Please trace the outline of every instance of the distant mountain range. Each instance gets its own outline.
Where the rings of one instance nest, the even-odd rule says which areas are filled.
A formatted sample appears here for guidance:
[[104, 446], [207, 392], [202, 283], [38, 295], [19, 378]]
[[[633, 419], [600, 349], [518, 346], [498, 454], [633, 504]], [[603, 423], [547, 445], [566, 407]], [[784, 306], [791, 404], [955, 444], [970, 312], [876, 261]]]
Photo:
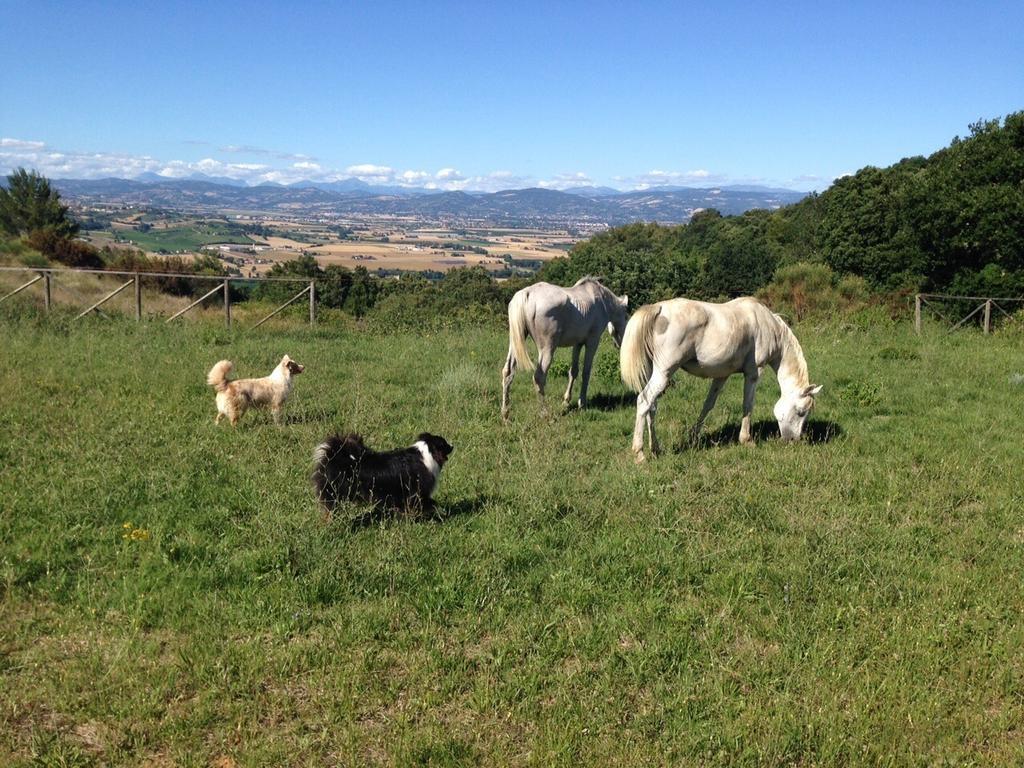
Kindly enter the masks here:
[[288, 185], [270, 184], [247, 186], [234, 180], [195, 174], [191, 178], [171, 180], [150, 173], [133, 180], [113, 178], [94, 180], [58, 179], [51, 181], [64, 197], [84, 203], [122, 204], [206, 213], [232, 211], [326, 216], [369, 215], [402, 216], [425, 221], [502, 226], [613, 226], [636, 221], [686, 223], [697, 210], [713, 208], [725, 215], [738, 214], [754, 208], [773, 209], [801, 200], [806, 194], [790, 190], [751, 186], [730, 186], [714, 188], [660, 187], [626, 193], [607, 187], [580, 187], [563, 191], [539, 188], [508, 190], [492, 193], [470, 192], [443, 192], [371, 185], [354, 178], [329, 183], [304, 181]]

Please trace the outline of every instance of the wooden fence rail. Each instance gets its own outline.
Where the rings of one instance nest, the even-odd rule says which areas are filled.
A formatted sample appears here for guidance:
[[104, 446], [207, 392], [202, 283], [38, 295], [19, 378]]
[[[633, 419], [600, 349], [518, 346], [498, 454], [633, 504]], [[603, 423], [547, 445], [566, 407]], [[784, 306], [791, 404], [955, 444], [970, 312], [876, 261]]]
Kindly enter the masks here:
[[91, 269], [70, 269], [27, 267], [0, 267], [0, 272], [38, 273], [35, 277], [0, 298], [0, 303], [42, 281], [45, 312], [52, 309], [52, 280], [63, 275], [84, 274], [113, 277], [128, 275], [130, 279], [78, 314], [75, 319], [83, 317], [94, 311], [100, 312], [99, 307], [129, 287], [134, 284], [134, 313], [136, 321], [142, 321], [143, 312], [142, 278], [175, 278], [202, 281], [215, 281], [218, 285], [164, 321], [169, 323], [197, 306], [218, 292], [223, 293], [225, 323], [229, 330], [232, 326], [231, 283], [245, 283], [306, 284], [302, 291], [255, 324], [250, 330], [255, 329], [306, 294], [309, 298], [309, 323], [311, 327], [316, 323], [316, 280], [304, 278], [258, 278], [234, 276], [196, 275], [185, 273], [113, 271]]
[[[1017, 319], [1000, 304], [1020, 303], [1024, 306], [1024, 297], [988, 297], [964, 296], [941, 294], [916, 294], [915, 299], [914, 324], [916, 333], [921, 334], [922, 330], [922, 315], [925, 308], [937, 316], [950, 326], [947, 332], [951, 332], [961, 327], [980, 312], [982, 316], [981, 324], [985, 334], [989, 334], [992, 329], [992, 313], [993, 307], [1012, 322]], [[965, 316], [955, 322], [940, 311], [936, 305], [942, 302], [980, 302]]]
[[75, 319], [78, 319], [88, 314], [116, 295], [135, 282], [134, 280], [130, 280], [119, 287], [107, 294], [101, 299], [77, 315]]

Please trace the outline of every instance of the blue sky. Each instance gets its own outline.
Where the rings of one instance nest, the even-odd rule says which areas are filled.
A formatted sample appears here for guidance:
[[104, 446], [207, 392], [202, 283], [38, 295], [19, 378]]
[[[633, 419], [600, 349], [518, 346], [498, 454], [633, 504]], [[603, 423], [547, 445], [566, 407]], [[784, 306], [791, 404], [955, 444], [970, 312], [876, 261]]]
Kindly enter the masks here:
[[177, 178], [198, 172], [250, 181], [330, 180], [355, 176], [371, 182], [445, 189], [478, 189], [595, 184], [631, 189], [657, 184], [708, 185], [754, 183], [805, 190], [826, 188], [833, 179], [867, 165], [888, 165], [906, 156], [931, 153], [968, 132], [969, 123], [1024, 109], [1024, 3], [824, 3], [422, 2], [418, 3], [54, 2], [0, 0], [0, 28], [5, 49], [0, 70], [0, 173], [23, 164], [55, 177], [134, 176], [147, 171]]

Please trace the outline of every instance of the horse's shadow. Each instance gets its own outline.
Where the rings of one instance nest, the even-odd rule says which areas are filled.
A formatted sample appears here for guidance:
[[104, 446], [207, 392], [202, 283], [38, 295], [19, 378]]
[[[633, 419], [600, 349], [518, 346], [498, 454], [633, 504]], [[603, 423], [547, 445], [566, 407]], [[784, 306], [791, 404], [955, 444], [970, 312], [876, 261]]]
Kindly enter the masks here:
[[599, 393], [588, 398], [586, 408], [601, 411], [613, 411], [628, 407], [635, 407], [637, 400], [637, 395]]
[[476, 513], [495, 498], [484, 493], [449, 503], [438, 503], [430, 510], [415, 512], [397, 511], [376, 506], [362, 512], [350, 521], [350, 529], [356, 530], [368, 527], [399, 522], [424, 523], [442, 523], [452, 518]]
[[[677, 453], [689, 450], [704, 450], [721, 445], [734, 444], [739, 443], [740, 423], [726, 425], [714, 431], [703, 433], [692, 445], [686, 437], [674, 449]], [[811, 444], [825, 444], [843, 435], [844, 431], [838, 423], [830, 420], [809, 419], [804, 426], [802, 441]], [[759, 420], [751, 424], [751, 433], [755, 443], [779, 439], [779, 431], [777, 422], [773, 420]]]

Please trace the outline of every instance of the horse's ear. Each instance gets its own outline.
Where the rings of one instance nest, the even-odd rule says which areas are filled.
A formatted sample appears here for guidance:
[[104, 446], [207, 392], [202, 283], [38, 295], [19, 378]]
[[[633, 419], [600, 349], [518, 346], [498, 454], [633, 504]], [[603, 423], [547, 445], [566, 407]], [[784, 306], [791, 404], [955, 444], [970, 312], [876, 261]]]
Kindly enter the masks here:
[[629, 300], [628, 295], [624, 295], [618, 298], [619, 302], [623, 307], [628, 307]]
[[803, 391], [802, 395], [806, 397], [813, 397], [820, 393], [823, 388], [823, 385], [809, 385]]

